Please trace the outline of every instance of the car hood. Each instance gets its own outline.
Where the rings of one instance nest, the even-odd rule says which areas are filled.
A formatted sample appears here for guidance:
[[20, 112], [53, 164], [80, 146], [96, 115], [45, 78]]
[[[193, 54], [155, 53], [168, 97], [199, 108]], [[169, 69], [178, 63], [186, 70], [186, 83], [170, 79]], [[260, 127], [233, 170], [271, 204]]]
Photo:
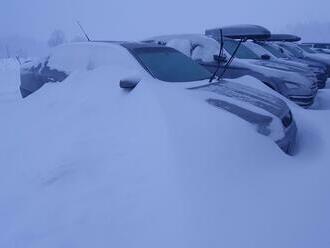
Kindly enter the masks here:
[[311, 60], [299, 58], [284, 58], [281, 60], [290, 61], [291, 61], [304, 64], [308, 66], [316, 67], [322, 69], [326, 70], [326, 67], [324, 63]]
[[207, 84], [195, 87], [189, 89], [205, 91], [215, 93], [215, 94], [225, 96], [244, 103], [246, 106], [251, 105], [272, 114], [273, 115], [281, 118], [289, 112], [289, 109], [284, 101], [273, 95], [250, 87], [245, 86], [241, 84], [224, 80], [209, 84]]
[[270, 60], [264, 61], [266, 60], [255, 61], [255, 64], [259, 65], [276, 69], [285, 71], [301, 73], [308, 73], [308, 69], [293, 63], [280, 61], [273, 59], [275, 60]]

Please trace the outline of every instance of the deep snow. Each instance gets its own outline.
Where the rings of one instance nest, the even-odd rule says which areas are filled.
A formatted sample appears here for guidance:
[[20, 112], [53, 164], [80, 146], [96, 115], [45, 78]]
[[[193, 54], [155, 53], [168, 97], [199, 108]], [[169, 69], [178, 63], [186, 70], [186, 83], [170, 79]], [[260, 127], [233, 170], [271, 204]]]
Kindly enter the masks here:
[[297, 155], [293, 157], [286, 156], [270, 139], [255, 132], [249, 124], [230, 114], [197, 101], [190, 91], [181, 91], [144, 81], [131, 92], [125, 92], [118, 87], [118, 81], [126, 74], [118, 69], [114, 76], [105, 66], [87, 71], [77, 71], [62, 83], [47, 84], [34, 94], [24, 100], [17, 98], [18, 67], [15, 61], [1, 61], [0, 76], [0, 187], [0, 247], [48, 248], [57, 247], [216, 247], [300, 247], [330, 247], [330, 182], [329, 153], [330, 89], [324, 89], [318, 96], [313, 110], [306, 110], [290, 103], [299, 128]]

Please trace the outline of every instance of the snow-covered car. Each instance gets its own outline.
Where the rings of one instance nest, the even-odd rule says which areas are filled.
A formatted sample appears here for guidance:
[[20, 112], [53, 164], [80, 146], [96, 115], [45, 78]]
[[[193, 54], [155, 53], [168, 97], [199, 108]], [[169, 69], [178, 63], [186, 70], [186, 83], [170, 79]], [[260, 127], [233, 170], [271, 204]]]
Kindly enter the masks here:
[[308, 53], [311, 52], [315, 52], [323, 54], [330, 55], [330, 43], [302, 43], [297, 45], [306, 52]]
[[330, 43], [326, 43], [314, 42], [305, 42], [300, 45], [302, 45], [306, 47], [308, 47], [318, 49], [330, 49]]
[[266, 42], [250, 41], [246, 41], [245, 45], [255, 52], [258, 56], [262, 57], [269, 56], [270, 62], [274, 62], [284, 66], [292, 71], [296, 71], [305, 76], [309, 78], [317, 83], [319, 89], [324, 88], [326, 83], [327, 79], [326, 67], [321, 64], [316, 65], [312, 65], [306, 61], [302, 60], [303, 61], [297, 61], [284, 58], [285, 56], [278, 51], [277, 53], [280, 53], [280, 56], [276, 56], [270, 51], [265, 48], [270, 45], [266, 44]]
[[129, 91], [133, 90], [138, 84], [143, 84], [143, 80], [150, 80], [155, 83], [188, 90], [194, 93], [198, 99], [212, 106], [231, 113], [250, 123], [255, 126], [258, 132], [269, 137], [275, 141], [284, 152], [291, 154], [294, 148], [297, 130], [294, 119], [290, 110], [284, 101], [271, 94], [233, 82], [224, 80], [208, 82], [212, 75], [209, 71], [188, 57], [173, 48], [152, 44], [129, 42], [87, 42], [85, 43], [75, 43], [63, 45], [55, 48], [47, 58], [38, 62], [23, 66], [21, 70], [21, 88], [22, 96], [25, 97], [31, 94], [44, 84], [51, 82], [61, 82], [73, 72], [79, 70], [92, 70], [101, 66], [106, 66], [111, 71], [120, 68], [127, 70], [127, 76], [121, 79], [118, 86]]
[[262, 47], [265, 51], [267, 51], [271, 58], [275, 58], [281, 61], [281, 63], [286, 64], [291, 64], [293, 63], [299, 66], [300, 65], [305, 66], [311, 70], [315, 75], [317, 79], [318, 88], [321, 89], [325, 87], [328, 76], [327, 73], [327, 69], [325, 65], [323, 63], [304, 59], [300, 58], [291, 57], [281, 52], [281, 48], [272, 42], [264, 41], [257, 41], [255, 43]]
[[279, 42], [279, 41], [275, 43], [283, 49], [282, 51], [286, 54], [286, 55], [294, 58], [298, 58], [311, 61], [322, 63], [326, 66], [327, 70], [327, 75], [329, 79], [330, 76], [330, 55], [318, 53], [312, 50], [307, 48], [303, 49], [302, 48], [298, 46], [298, 44], [290, 42]]
[[224, 38], [224, 55], [226, 59], [219, 61], [215, 59], [219, 54], [220, 46], [219, 42], [210, 37], [198, 34], [181, 34], [177, 35], [169, 35], [154, 37], [144, 40], [144, 42], [162, 44], [176, 49], [190, 57], [213, 73], [217, 70], [220, 62], [220, 68], [216, 74], [225, 78], [236, 78], [248, 75], [256, 78], [274, 90], [303, 107], [308, 107], [312, 105], [318, 89], [316, 82], [311, 80], [304, 76], [287, 68], [279, 63], [273, 63], [263, 60], [252, 51], [242, 44], [238, 50], [234, 59], [228, 67], [227, 61], [237, 46], [239, 42], [228, 38]]

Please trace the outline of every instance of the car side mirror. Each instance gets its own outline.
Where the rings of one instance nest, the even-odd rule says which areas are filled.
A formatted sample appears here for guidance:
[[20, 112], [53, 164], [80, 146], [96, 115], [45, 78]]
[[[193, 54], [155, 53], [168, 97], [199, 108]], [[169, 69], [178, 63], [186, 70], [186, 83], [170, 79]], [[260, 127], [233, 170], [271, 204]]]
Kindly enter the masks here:
[[227, 57], [224, 55], [218, 56], [220, 55], [213, 55], [214, 62], [215, 61], [219, 63], [223, 63], [227, 62]]
[[124, 79], [120, 80], [120, 84], [119, 82], [120, 88], [125, 89], [133, 89], [137, 86], [140, 81], [140, 79], [134, 78], [126, 78], [128, 79]]
[[264, 60], [270, 60], [271, 59], [270, 55], [266, 54], [262, 54], [264, 55], [261, 55], [261, 59]]

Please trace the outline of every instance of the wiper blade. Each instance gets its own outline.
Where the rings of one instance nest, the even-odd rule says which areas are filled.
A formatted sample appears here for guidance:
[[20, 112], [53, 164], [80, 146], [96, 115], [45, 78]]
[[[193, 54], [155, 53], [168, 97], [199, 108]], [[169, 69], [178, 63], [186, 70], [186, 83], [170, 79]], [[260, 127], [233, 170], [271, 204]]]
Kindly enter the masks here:
[[219, 58], [217, 62], [218, 62], [217, 67], [215, 71], [212, 75], [210, 79], [209, 78], [209, 83], [211, 83], [214, 79], [219, 70], [221, 65], [220, 61], [220, 57], [224, 56], [223, 55], [223, 46], [224, 48], [223, 33], [221, 28], [220, 30], [220, 48], [218, 58]]
[[231, 56], [230, 58], [224, 67], [223, 71], [222, 72], [218, 78], [219, 82], [221, 80], [228, 68], [234, 59], [236, 54], [237, 53], [239, 48], [244, 40], [242, 39], [241, 39], [238, 44]]

